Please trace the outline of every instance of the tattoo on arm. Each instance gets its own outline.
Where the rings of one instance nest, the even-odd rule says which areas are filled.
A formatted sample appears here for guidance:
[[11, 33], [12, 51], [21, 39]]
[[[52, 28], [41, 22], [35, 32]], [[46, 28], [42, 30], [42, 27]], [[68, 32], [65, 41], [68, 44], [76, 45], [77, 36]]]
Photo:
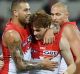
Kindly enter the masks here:
[[44, 69], [42, 65], [38, 63], [34, 63], [29, 61], [25, 61], [23, 58], [23, 55], [21, 47], [21, 42], [19, 41], [14, 40], [12, 43], [8, 44], [8, 47], [10, 51], [12, 58], [13, 58], [17, 68], [19, 69], [19, 71], [30, 70], [39, 69], [37, 70]]
[[[21, 49], [21, 45], [20, 42], [21, 44], [20, 40], [18, 41], [14, 40], [13, 42], [8, 44], [8, 47], [10, 51], [12, 57], [16, 63], [17, 65], [18, 61], [22, 60], [23, 58], [23, 54]], [[18, 58], [18, 59], [17, 60], [17, 58]], [[19, 60], [19, 59], [20, 59], [21, 60]]]

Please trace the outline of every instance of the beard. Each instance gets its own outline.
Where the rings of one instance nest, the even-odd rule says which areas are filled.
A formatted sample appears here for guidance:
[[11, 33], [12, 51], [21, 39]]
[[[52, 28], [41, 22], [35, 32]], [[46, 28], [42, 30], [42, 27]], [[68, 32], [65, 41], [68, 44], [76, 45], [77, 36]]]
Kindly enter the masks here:
[[59, 23], [54, 24], [52, 21], [50, 28], [53, 28], [55, 33], [58, 32], [59, 32], [60, 28], [60, 27]]
[[29, 22], [26, 22], [26, 20], [19, 19], [19, 21], [24, 28], [26, 28], [29, 24]]

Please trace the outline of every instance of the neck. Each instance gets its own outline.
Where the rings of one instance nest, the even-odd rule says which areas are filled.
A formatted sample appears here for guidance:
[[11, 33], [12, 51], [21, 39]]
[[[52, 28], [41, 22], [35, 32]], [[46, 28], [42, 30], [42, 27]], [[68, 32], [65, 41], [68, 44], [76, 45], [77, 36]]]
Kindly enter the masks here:
[[20, 26], [18, 27], [24, 28], [24, 26], [18, 21], [19, 20], [14, 17], [13, 16], [11, 22], [15, 23], [13, 24]]
[[69, 21], [68, 17], [66, 20], [65, 18], [63, 23], [68, 22], [69, 22]]
[[64, 21], [59, 25], [61, 26], [65, 25], [63, 24], [70, 21], [68, 19], [64, 19]]

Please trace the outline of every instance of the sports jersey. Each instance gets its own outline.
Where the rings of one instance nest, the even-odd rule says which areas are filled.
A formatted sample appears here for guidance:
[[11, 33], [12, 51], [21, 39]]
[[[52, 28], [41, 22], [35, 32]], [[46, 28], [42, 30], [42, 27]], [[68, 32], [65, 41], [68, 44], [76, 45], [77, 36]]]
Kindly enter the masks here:
[[[7, 31], [12, 30], [14, 30], [18, 32], [21, 38], [22, 42], [21, 47], [22, 47], [23, 57], [24, 60], [30, 60], [31, 59], [31, 55], [30, 52], [31, 54], [30, 46], [31, 40], [31, 36], [28, 29], [25, 29], [18, 26], [10, 21], [9, 21], [6, 26], [3, 34]], [[24, 72], [18, 73], [17, 69], [13, 60], [11, 56], [10, 55], [9, 50], [6, 46], [2, 44], [2, 48], [4, 60], [4, 65], [2, 69], [0, 74], [26, 74], [29, 72]]]
[[[78, 30], [77, 24], [76, 26], [76, 22], [65, 22], [61, 28], [60, 32], [62, 35], [64, 28], [68, 25], [73, 25], [73, 28], [77, 28]], [[76, 58], [74, 54], [73, 53], [72, 49], [71, 49], [74, 59], [75, 61], [76, 59]]]
[[53, 44], [43, 44], [43, 41], [39, 40], [37, 40], [33, 43], [31, 44], [32, 50], [31, 55], [32, 53], [32, 58], [34, 62], [38, 62], [46, 58], [52, 57], [51, 61], [53, 61], [58, 62], [58, 66], [57, 69], [56, 67], [54, 71], [44, 70], [34, 70], [29, 73], [32, 74], [58, 74], [61, 60], [61, 56], [60, 51], [59, 44], [61, 36], [58, 32], [56, 35], [55, 33], [55, 42], [54, 40]]
[[[66, 24], [65, 22], [61, 28], [61, 35], [63, 32], [64, 28], [68, 25], [73, 25], [73, 28], [76, 28], [76, 32], [77, 30], [79, 34], [78, 26], [77, 28], [76, 22], [66, 22]], [[80, 68], [78, 67], [80, 67], [78, 63], [77, 67], [77, 71], [76, 74], [79, 73], [80, 73], [79, 70]], [[71, 50], [73, 55], [74, 61], [76, 60], [76, 57], [73, 52], [71, 48]]]

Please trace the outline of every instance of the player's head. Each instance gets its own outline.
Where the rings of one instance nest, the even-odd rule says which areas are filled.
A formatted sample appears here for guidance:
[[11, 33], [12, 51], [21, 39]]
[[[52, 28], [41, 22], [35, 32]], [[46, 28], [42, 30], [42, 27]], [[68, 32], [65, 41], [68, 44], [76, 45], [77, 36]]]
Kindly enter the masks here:
[[43, 39], [44, 34], [51, 24], [51, 17], [49, 15], [42, 11], [39, 11], [33, 15], [32, 22], [32, 27], [34, 35], [37, 40], [39, 40]]
[[68, 8], [64, 3], [60, 2], [57, 3], [53, 5], [52, 6], [51, 11], [51, 15], [52, 21], [56, 24], [60, 24], [61, 25], [63, 23], [68, 21], [68, 14], [69, 16]]
[[30, 11], [30, 7], [26, 0], [13, 0], [12, 3], [11, 8], [12, 16], [16, 18], [16, 20], [17, 18], [19, 22], [22, 23], [28, 23], [29, 21], [30, 16], [31, 12]]

